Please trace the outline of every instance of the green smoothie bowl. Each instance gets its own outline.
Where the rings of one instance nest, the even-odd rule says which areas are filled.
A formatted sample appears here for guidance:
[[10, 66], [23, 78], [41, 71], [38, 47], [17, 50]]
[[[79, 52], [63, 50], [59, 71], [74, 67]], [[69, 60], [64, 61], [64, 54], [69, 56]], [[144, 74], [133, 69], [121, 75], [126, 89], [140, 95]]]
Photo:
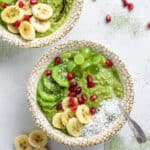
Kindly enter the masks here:
[[34, 48], [49, 45], [57, 41], [63, 37], [71, 30], [78, 19], [81, 13], [82, 6], [83, 4], [83, 0], [1, 0], [0, 3], [0, 39], [9, 43], [9, 44], [21, 47], [28, 48]]
[[122, 128], [126, 121], [119, 108], [118, 104], [121, 103], [126, 111], [130, 113], [133, 104], [134, 96], [132, 79], [125, 65], [116, 54], [110, 51], [105, 47], [103, 45], [88, 41], [68, 41], [66, 43], [56, 46], [44, 54], [35, 65], [29, 77], [27, 88], [27, 93], [29, 108], [36, 123], [43, 131], [45, 131], [50, 138], [65, 145], [85, 147], [101, 143], [108, 140]]

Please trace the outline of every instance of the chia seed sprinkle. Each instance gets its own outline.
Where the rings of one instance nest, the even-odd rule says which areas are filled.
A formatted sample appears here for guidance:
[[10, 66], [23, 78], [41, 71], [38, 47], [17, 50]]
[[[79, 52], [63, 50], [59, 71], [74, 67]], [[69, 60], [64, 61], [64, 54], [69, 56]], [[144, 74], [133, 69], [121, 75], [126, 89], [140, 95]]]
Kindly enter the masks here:
[[81, 136], [89, 136], [105, 132], [108, 128], [112, 128], [110, 127], [112, 126], [114, 121], [120, 116], [121, 112], [118, 106], [119, 100], [117, 98], [113, 98], [115, 99], [107, 100], [103, 101], [99, 107], [96, 114], [92, 117], [89, 123], [82, 128], [81, 132]]

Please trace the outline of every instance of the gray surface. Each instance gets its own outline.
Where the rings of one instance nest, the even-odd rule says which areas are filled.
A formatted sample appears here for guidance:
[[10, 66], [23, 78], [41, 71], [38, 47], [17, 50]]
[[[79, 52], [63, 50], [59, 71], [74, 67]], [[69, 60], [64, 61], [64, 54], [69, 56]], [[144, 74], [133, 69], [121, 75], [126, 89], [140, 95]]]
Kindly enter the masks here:
[[[135, 6], [135, 11], [129, 14], [127, 10], [122, 8], [120, 0], [112, 0], [114, 1], [106, 0], [104, 1], [98, 0], [94, 3], [90, 0], [85, 0], [83, 12], [81, 17], [76, 27], [60, 42], [70, 39], [86, 39], [96, 41], [105, 45], [121, 56], [127, 65], [132, 75], [135, 82], [135, 102], [134, 107], [132, 112], [132, 116], [137, 120], [148, 134], [150, 131], [149, 129], [150, 125], [150, 93], [149, 95], [150, 87], [150, 43], [149, 45], [150, 37], [150, 31], [145, 29], [145, 25], [149, 18], [150, 11], [150, 7], [149, 0], [142, 1], [134, 0]], [[30, 72], [33, 66], [42, 53], [50, 47], [46, 47], [38, 49], [20, 49], [12, 47], [0, 42], [0, 81], [1, 85], [0, 92], [0, 117], [1, 115], [0, 124], [0, 150], [12, 150], [13, 141], [15, 137], [19, 134], [28, 132], [36, 127], [28, 110], [27, 105], [25, 92], [26, 90], [26, 82]], [[107, 13], [114, 14], [120, 14], [129, 15], [133, 17], [133, 23], [126, 25], [126, 28], [118, 28], [114, 29], [114, 26], [110, 25], [106, 25], [104, 22], [104, 18]], [[51, 141], [50, 146], [52, 150], [72, 150], [73, 148], [66, 147], [60, 144]], [[125, 126], [121, 132], [123, 136], [130, 134], [130, 130]], [[84, 149], [102, 150], [103, 145], [98, 145], [91, 148], [86, 148]]]

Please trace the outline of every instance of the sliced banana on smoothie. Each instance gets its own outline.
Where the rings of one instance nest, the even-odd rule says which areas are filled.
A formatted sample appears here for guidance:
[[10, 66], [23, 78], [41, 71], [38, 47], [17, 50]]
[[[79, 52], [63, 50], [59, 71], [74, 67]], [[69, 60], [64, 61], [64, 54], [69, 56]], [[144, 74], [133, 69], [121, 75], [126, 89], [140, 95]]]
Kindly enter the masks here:
[[41, 148], [42, 148], [46, 145], [48, 141], [47, 136], [43, 131], [39, 130], [34, 130], [36, 131], [32, 131], [29, 135], [29, 139], [28, 137], [29, 141], [30, 145], [31, 145], [35, 148], [37, 148], [41, 150]]
[[7, 28], [9, 32], [10, 30], [10, 32], [15, 34], [19, 33], [19, 31], [17, 27], [16, 27], [12, 24], [7, 24]]
[[14, 6], [9, 6], [2, 11], [1, 13], [1, 17], [3, 21], [9, 24], [15, 23], [17, 20], [22, 20], [24, 16], [24, 14], [22, 10], [13, 5]]
[[78, 106], [76, 113], [76, 116], [81, 123], [85, 124], [89, 123], [89, 122], [91, 118], [91, 116], [89, 108], [87, 105], [81, 104], [83, 105]]
[[70, 110], [72, 109], [67, 108], [69, 109], [67, 109], [62, 113], [61, 120], [63, 125], [66, 126], [67, 126], [68, 123], [71, 118], [75, 117], [75, 113], [72, 111]]
[[16, 150], [32, 150], [32, 148], [29, 143], [28, 138], [26, 135], [20, 135], [16, 137], [14, 143]]
[[46, 20], [50, 18], [53, 14], [53, 10], [51, 6], [46, 4], [41, 3], [37, 3], [39, 4], [33, 6], [32, 9], [33, 14], [35, 18], [36, 17], [38, 19], [42, 20]]
[[82, 127], [82, 125], [77, 118], [71, 118], [68, 123], [67, 126], [67, 130], [69, 134], [75, 137], [81, 136], [80, 135], [80, 131]]
[[21, 35], [23, 39], [28, 40], [33, 40], [35, 37], [35, 30], [32, 24], [26, 21], [21, 22], [21, 25], [19, 27], [19, 32]]
[[[26, 15], [30, 15], [28, 16], [32, 15], [32, 7], [31, 9], [30, 2], [28, 1], [22, 0], [18, 0], [16, 3], [16, 7], [20, 8], [19, 9], [23, 10], [25, 16]], [[21, 1], [22, 5], [22, 7], [21, 9], [19, 5]]]
[[43, 20], [43, 21], [38, 19], [33, 16], [34, 17], [31, 17], [30, 21], [31, 23], [34, 27], [37, 32], [42, 33], [46, 32], [50, 27], [50, 22], [47, 20]]

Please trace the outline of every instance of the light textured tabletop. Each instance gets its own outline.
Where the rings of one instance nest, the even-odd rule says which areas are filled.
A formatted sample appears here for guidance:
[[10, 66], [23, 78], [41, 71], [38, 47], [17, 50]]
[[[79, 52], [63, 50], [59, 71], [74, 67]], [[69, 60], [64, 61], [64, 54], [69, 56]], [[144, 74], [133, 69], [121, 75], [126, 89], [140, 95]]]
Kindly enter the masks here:
[[[125, 9], [121, 5], [121, 0], [96, 0], [96, 2], [92, 2], [92, 0], [85, 0], [83, 11], [80, 19], [72, 31], [63, 39], [54, 45], [70, 39], [83, 39], [92, 40], [104, 44], [121, 57], [127, 65], [132, 76], [134, 80], [135, 90], [135, 101], [132, 113], [131, 114], [139, 123], [144, 129], [146, 133], [150, 135], [150, 64], [150, 30], [146, 30], [146, 24], [150, 19], [150, 5], [149, 0], [140, 1], [138, 0], [132, 0], [135, 5], [134, 11], [130, 13]], [[9, 46], [5, 43], [0, 42], [0, 81], [1, 85], [0, 92], [0, 150], [13, 150], [13, 141], [15, 137], [19, 134], [28, 132], [36, 127], [31, 117], [31, 115], [27, 107], [27, 101], [25, 92], [26, 90], [26, 82], [30, 72], [33, 66], [42, 53], [49, 49], [49, 46], [43, 48], [33, 49], [26, 49], [16, 48]], [[51, 150], [72, 150], [75, 148], [70, 148], [54, 142], [50, 142]], [[104, 17], [105, 19], [106, 14], [111, 14], [114, 20], [111, 24], [105, 24]], [[80, 148], [86, 150], [102, 150], [104, 145], [96, 145], [98, 146], [87, 148]], [[128, 130], [127, 125], [121, 130], [121, 135], [128, 136], [130, 132], [129, 128]]]

